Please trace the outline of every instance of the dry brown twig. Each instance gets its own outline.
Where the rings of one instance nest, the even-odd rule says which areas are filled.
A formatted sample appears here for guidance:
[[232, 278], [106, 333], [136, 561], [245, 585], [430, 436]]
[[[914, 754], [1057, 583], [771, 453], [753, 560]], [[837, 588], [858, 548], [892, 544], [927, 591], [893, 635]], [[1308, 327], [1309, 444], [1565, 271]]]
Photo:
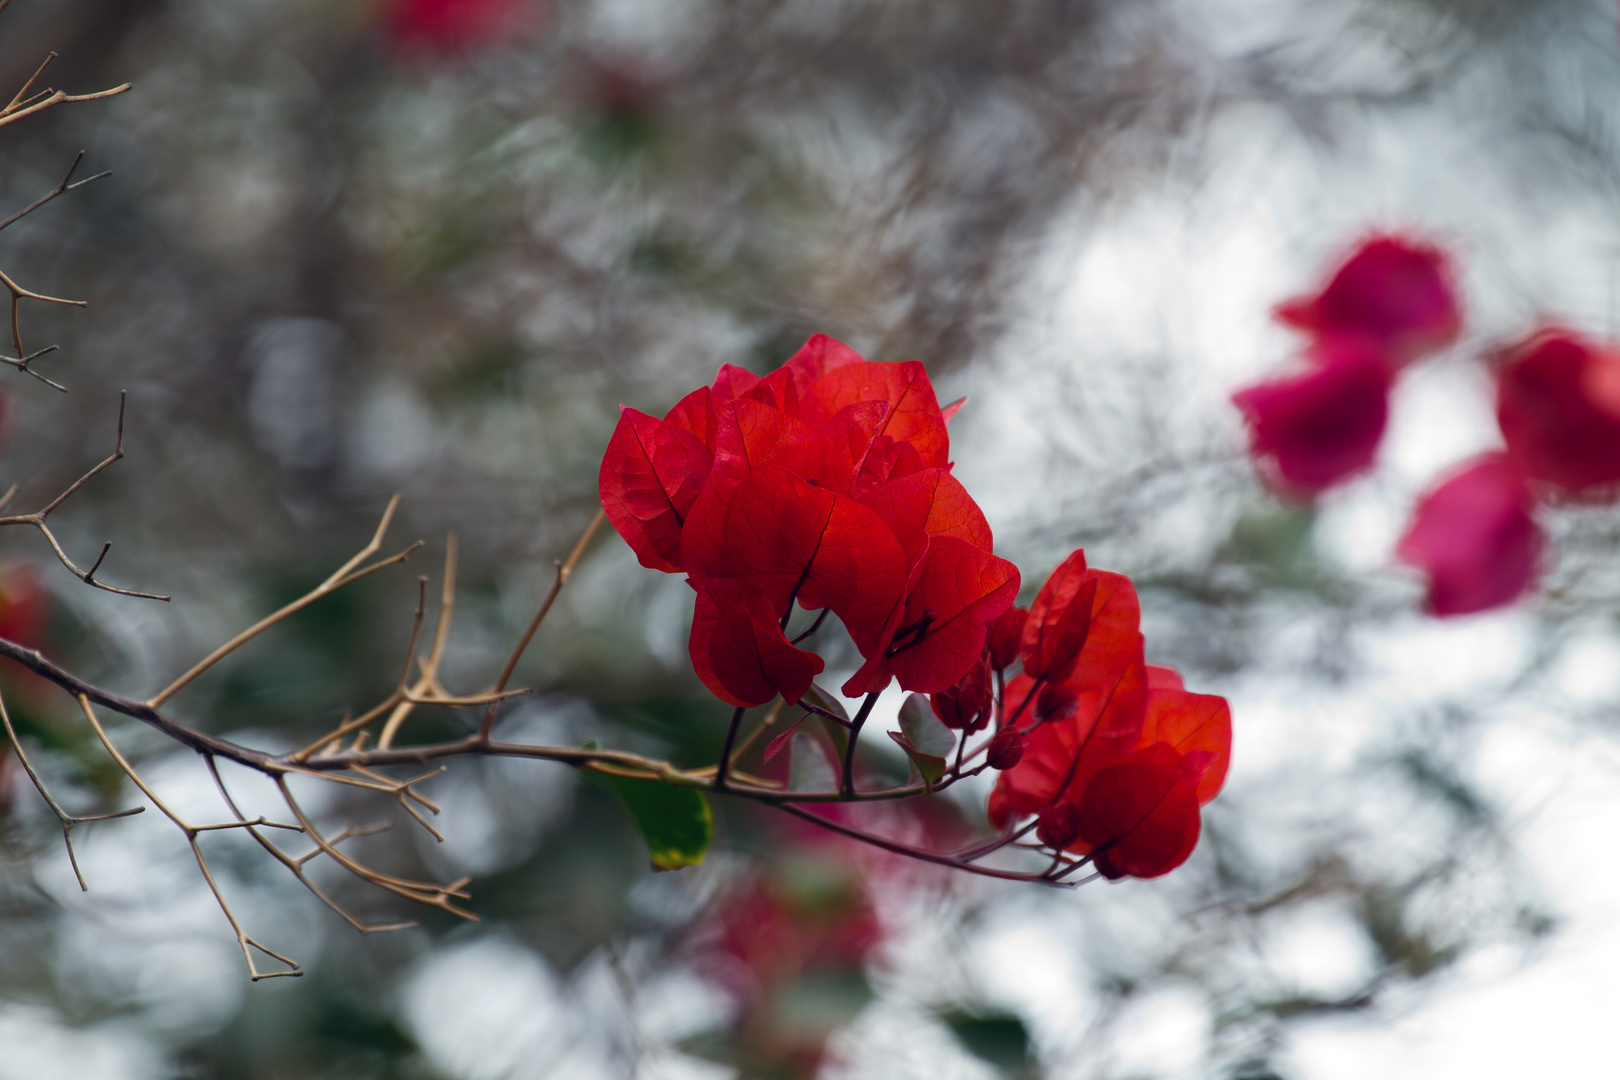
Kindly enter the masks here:
[[[96, 476], [124, 457], [123, 440], [126, 395], [121, 392], [117, 428], [116, 445], [112, 453], [85, 473], [38, 511], [26, 514], [0, 517], [0, 527], [22, 525], [33, 526], [43, 534], [62, 565], [83, 583], [97, 589], [125, 596], [168, 601], [170, 596], [120, 588], [95, 579], [95, 575], [110, 550], [111, 542], [105, 542], [101, 551], [88, 569], [79, 567], [67, 554], [48, 523], [48, 516]], [[8, 504], [18, 490], [15, 484], [0, 499], [0, 509]]]

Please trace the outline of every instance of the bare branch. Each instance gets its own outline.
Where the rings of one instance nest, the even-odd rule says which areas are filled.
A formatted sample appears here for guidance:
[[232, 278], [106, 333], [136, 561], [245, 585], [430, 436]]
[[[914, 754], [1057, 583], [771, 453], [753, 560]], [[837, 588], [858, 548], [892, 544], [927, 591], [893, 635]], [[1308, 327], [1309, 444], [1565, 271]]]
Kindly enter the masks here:
[[[561, 590], [571, 576], [591, 538], [605, 520], [605, 512], [598, 508], [565, 562], [557, 563], [557, 572], [553, 583], [531, 623], [509, 657], [495, 685], [496, 693], [504, 689], [537, 630], [549, 612]], [[481, 721], [480, 736], [488, 738], [492, 730], [496, 712], [496, 704], [492, 702]]]
[[365, 547], [313, 590], [237, 634], [147, 701], [148, 706], [155, 709], [223, 658], [286, 618], [345, 585], [386, 567], [404, 561], [421, 543], [415, 545], [396, 555], [358, 570], [354, 569], [380, 550], [381, 542], [400, 502], [400, 496], [396, 494], [390, 499], [377, 529]]
[[82, 892], [87, 890], [87, 885], [77, 862], [71, 835], [73, 828], [79, 824], [131, 816], [144, 812], [145, 807], [136, 807], [121, 811], [91, 815], [72, 815], [67, 813], [49, 792], [27, 756], [23, 748], [11, 721], [2, 696], [0, 696], [0, 721], [4, 724], [9, 740], [32, 783], [59, 821], [71, 867]]
[[[89, 569], [82, 569], [69, 557], [47, 522], [48, 516], [92, 479], [124, 457], [122, 442], [127, 394], [121, 391], [116, 444], [113, 453], [89, 470], [41, 509], [33, 513], [0, 518], [0, 526], [31, 525], [42, 533], [64, 567], [88, 586], [112, 593], [139, 598], [169, 601], [170, 596], [120, 588], [96, 580], [94, 576], [110, 549], [110, 541], [105, 544], [100, 554]], [[6, 501], [12, 496], [8, 493]]]
[[55, 187], [21, 210], [0, 222], [0, 232], [61, 195], [112, 175], [111, 171], [105, 171], [76, 182], [71, 182], [73, 174], [83, 159], [86, 152], [81, 150], [70, 165], [62, 181]]

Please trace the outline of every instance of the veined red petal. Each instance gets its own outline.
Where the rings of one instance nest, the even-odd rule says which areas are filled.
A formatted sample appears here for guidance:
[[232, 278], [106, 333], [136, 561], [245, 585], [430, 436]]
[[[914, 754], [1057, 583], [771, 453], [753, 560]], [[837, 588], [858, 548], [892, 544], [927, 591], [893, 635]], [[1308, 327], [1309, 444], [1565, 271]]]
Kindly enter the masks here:
[[811, 485], [780, 466], [768, 464], [752, 469], [734, 491], [725, 512], [717, 558], [729, 575], [769, 599], [779, 617], [795, 595], [805, 608], [831, 607], [863, 651], [876, 648], [905, 590], [909, 569], [903, 549], [890, 528], [871, 510], [848, 497]]
[[903, 611], [884, 651], [864, 654], [868, 662], [844, 686], [845, 695], [875, 692], [895, 676], [903, 689], [924, 693], [943, 692], [963, 676], [983, 654], [987, 624], [1010, 606], [1019, 588], [1019, 572], [1013, 564], [952, 536], [931, 537], [920, 576], [907, 594]]
[[842, 409], [857, 402], [875, 400], [887, 401], [892, 407], [881, 434], [909, 443], [917, 450], [925, 467], [943, 467], [949, 462], [949, 440], [944, 420], [925, 368], [917, 360], [897, 364], [865, 362], [850, 364], [831, 371], [813, 383], [801, 397], [800, 416], [813, 426], [826, 425]]
[[645, 567], [671, 572], [682, 571], [681, 533], [685, 519], [711, 470], [713, 457], [708, 448], [689, 431], [626, 407], [607, 447], [599, 473], [599, 490], [605, 514]]
[[1024, 671], [1035, 678], [1045, 678], [1055, 683], [1062, 683], [1073, 670], [1089, 632], [1099, 578], [1088, 573], [1083, 550], [1077, 549], [1052, 572], [1032, 604], [1023, 631], [1021, 649]]
[[1180, 754], [1195, 785], [1195, 793], [1199, 805], [1205, 805], [1217, 795], [1224, 784], [1230, 763], [1232, 732], [1230, 709], [1226, 699], [1220, 696], [1190, 693], [1184, 690], [1179, 674], [1170, 668], [1148, 666], [1148, 690], [1145, 721], [1138, 742], [1139, 749], [1159, 743], [1172, 747]]
[[693, 391], [684, 397], [664, 415], [664, 421], [690, 433], [713, 452], [716, 447], [718, 419], [713, 403], [711, 389], [705, 386]]
[[990, 651], [992, 667], [997, 670], [1004, 670], [1017, 659], [1022, 635], [1029, 614], [1028, 609], [1013, 607], [990, 623], [988, 630], [988, 647]]
[[981, 509], [959, 481], [946, 469], [933, 467], [889, 482], [876, 492], [870, 504], [887, 521], [897, 521], [935, 537], [951, 536], [986, 552], [993, 551], [993, 534]]
[[715, 621], [709, 645], [709, 664], [719, 688], [711, 687], [724, 700], [739, 706], [762, 705], [780, 693], [788, 704], [796, 703], [808, 690], [815, 676], [825, 668], [820, 656], [794, 647], [787, 641], [766, 598], [756, 595], [720, 614]]
[[1112, 880], [1123, 877], [1152, 878], [1168, 872], [1183, 863], [1197, 844], [1201, 825], [1193, 781], [1181, 769], [1165, 764], [1132, 761], [1103, 767], [1089, 780], [1078, 802], [1078, 838], [1090, 849], [1096, 869]]
[[865, 362], [857, 352], [845, 344], [823, 333], [818, 333], [811, 336], [801, 348], [783, 366], [791, 375], [801, 394], [815, 382], [830, 372], [848, 366]]

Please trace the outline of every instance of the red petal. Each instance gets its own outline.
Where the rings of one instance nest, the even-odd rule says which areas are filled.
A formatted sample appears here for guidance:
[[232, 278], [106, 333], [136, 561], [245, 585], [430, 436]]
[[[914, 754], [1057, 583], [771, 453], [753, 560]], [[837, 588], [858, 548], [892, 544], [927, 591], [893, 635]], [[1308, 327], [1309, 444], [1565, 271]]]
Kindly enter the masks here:
[[[1143, 720], [1146, 697], [1146, 673], [1139, 652], [1113, 673], [1105, 687], [1093, 686], [1070, 700], [1070, 711], [1061, 717], [1038, 724], [1025, 738], [1025, 752], [1015, 767], [1000, 774], [997, 787], [1003, 804], [1018, 815], [1035, 813], [1066, 796], [1072, 800], [1084, 787], [1090, 776], [1114, 754], [1124, 753], [1136, 744]], [[1025, 706], [1025, 699], [1036, 693], [1034, 680], [1023, 673], [1006, 683], [1005, 700], [1009, 717], [1016, 715], [1019, 728], [1030, 726], [1032, 706]]]
[[947, 469], [936, 468], [924, 470], [889, 482], [875, 494], [870, 504], [886, 521], [897, 521], [912, 529], [919, 529], [934, 537], [950, 536], [988, 552], [993, 550], [993, 535], [981, 509], [959, 481]]
[[691, 434], [713, 451], [716, 446], [718, 419], [712, 400], [711, 389], [706, 387], [701, 387], [685, 396], [664, 415], [665, 421]]
[[982, 654], [980, 658], [957, 683], [946, 690], [931, 696], [930, 703], [936, 715], [947, 727], [972, 733], [981, 729], [988, 721], [993, 701], [993, 693], [987, 657]]
[[1180, 677], [1173, 669], [1149, 666], [1146, 717], [1137, 746], [1146, 748], [1158, 743], [1169, 745], [1180, 754], [1196, 786], [1196, 799], [1201, 806], [1210, 802], [1222, 788], [1229, 768], [1232, 733], [1230, 710], [1227, 701], [1219, 696], [1189, 693], [1182, 689]]
[[1017, 658], [1024, 627], [1029, 614], [1027, 609], [1015, 607], [1010, 609], [991, 623], [988, 628], [988, 643], [993, 669], [1004, 670]]
[[[1019, 587], [1019, 572], [1013, 564], [954, 537], [931, 537], [920, 577], [908, 594], [889, 648], [876, 654], [863, 650], [869, 661], [844, 687], [847, 697], [883, 688], [892, 674], [904, 689], [924, 693], [942, 692], [960, 679], [983, 654], [987, 623], [1010, 607]], [[909, 627], [920, 628], [908, 635]]]
[[1153, 878], [1168, 872], [1184, 862], [1196, 845], [1201, 827], [1193, 782], [1182, 770], [1171, 766], [1134, 761], [1101, 768], [1086, 786], [1078, 804], [1078, 838], [1092, 851], [1095, 867], [1111, 880], [1123, 877]]
[[713, 459], [709, 449], [689, 431], [625, 407], [606, 450], [599, 473], [599, 490], [605, 514], [645, 567], [671, 572], [682, 570], [681, 539], [683, 523], [709, 473]]
[[710, 686], [724, 700], [739, 707], [763, 704], [780, 693], [789, 704], [798, 702], [825, 665], [818, 655], [791, 646], [782, 632], [768, 601], [757, 594], [743, 603], [721, 612], [715, 621], [709, 644], [709, 663], [719, 687]]
[[946, 426], [925, 369], [917, 360], [897, 364], [864, 362], [835, 369], [811, 385], [800, 401], [800, 415], [813, 426], [825, 425], [843, 408], [861, 401], [881, 400], [891, 403], [892, 410], [881, 433], [899, 441], [909, 442], [916, 448], [925, 466], [942, 467], [949, 463], [949, 442]]
[[1498, 377], [1498, 419], [1511, 456], [1534, 478], [1575, 496], [1600, 493], [1620, 482], [1620, 357], [1564, 330], [1550, 328], [1509, 349]]
[[1024, 671], [1033, 677], [1062, 682], [1070, 674], [1088, 635], [1099, 578], [1088, 574], [1083, 550], [1077, 549], [1052, 572], [1032, 604], [1023, 631], [1021, 649]]
[[1280, 321], [1318, 336], [1356, 335], [1368, 337], [1400, 363], [1452, 343], [1461, 329], [1461, 315], [1447, 255], [1434, 246], [1397, 236], [1376, 236], [1362, 243], [1335, 272], [1318, 296], [1300, 298], [1280, 304], [1274, 313]]
[[818, 333], [811, 336], [795, 355], [782, 365], [791, 375], [801, 395], [815, 382], [830, 372], [848, 366], [865, 362], [857, 352], [845, 344], [823, 333]]
[[1284, 489], [1307, 494], [1323, 490], [1371, 466], [1386, 424], [1391, 373], [1380, 352], [1362, 340], [1343, 338], [1322, 342], [1317, 351], [1323, 365], [1299, 375], [1253, 386], [1234, 394], [1232, 400], [1244, 414], [1251, 432], [1251, 454], [1261, 459], [1272, 483]]
[[1460, 615], [1508, 605], [1533, 585], [1546, 537], [1532, 517], [1533, 498], [1521, 471], [1506, 455], [1490, 453], [1445, 479], [1421, 499], [1412, 521], [1397, 547], [1398, 558], [1425, 571], [1430, 578], [1427, 606], [1436, 616]]
[[876, 649], [905, 589], [910, 567], [895, 534], [872, 510], [844, 496], [811, 485], [780, 466], [767, 464], [753, 469], [736, 488], [725, 511], [717, 562], [748, 588], [766, 597], [780, 617], [795, 594], [804, 608], [831, 607], [864, 652]]

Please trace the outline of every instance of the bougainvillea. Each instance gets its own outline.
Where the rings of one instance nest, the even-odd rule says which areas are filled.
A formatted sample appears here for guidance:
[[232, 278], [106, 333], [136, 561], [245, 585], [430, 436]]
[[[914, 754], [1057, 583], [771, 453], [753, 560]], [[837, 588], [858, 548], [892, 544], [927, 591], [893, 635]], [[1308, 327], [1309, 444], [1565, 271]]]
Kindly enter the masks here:
[[[839, 342], [818, 334], [782, 367], [763, 377], [728, 365], [659, 418], [625, 407], [604, 457], [599, 480], [605, 514], [645, 567], [684, 575], [696, 594], [689, 646], [694, 671], [716, 696], [742, 711], [778, 698], [823, 717], [843, 757], [837, 795], [854, 800], [854, 743], [877, 695], [893, 683], [911, 692], [892, 737], [912, 760], [922, 793], [989, 769], [1001, 771], [988, 811], [1002, 838], [965, 854], [907, 853], [972, 870], [977, 859], [1034, 833], [1054, 862], [1041, 874], [991, 873], [1058, 883], [1085, 864], [1107, 877], [1158, 877], [1187, 859], [1200, 834], [1199, 808], [1220, 790], [1230, 750], [1230, 717], [1223, 698], [1187, 693], [1174, 671], [1145, 664], [1138, 595], [1126, 576], [1092, 568], [1077, 550], [1055, 569], [1027, 609], [1012, 606], [1021, 584], [1017, 568], [994, 553], [992, 530], [972, 497], [952, 474], [947, 420], [921, 362], [870, 363]], [[802, 645], [830, 613], [838, 616], [864, 661], [841, 691], [867, 700], [853, 721], [814, 683], [824, 660]], [[789, 636], [795, 606], [822, 613], [806, 628]], [[823, 827], [859, 836], [835, 817], [794, 811]], [[801, 735], [794, 725], [775, 737], [765, 761]], [[732, 744], [729, 735], [716, 785], [725, 783]], [[1386, 369], [1376, 355], [1370, 367], [1382, 381]], [[863, 837], [895, 851], [892, 841]]]
[[1283, 302], [1273, 311], [1278, 321], [1308, 335], [1304, 372], [1242, 389], [1233, 397], [1250, 427], [1252, 451], [1269, 483], [1289, 495], [1309, 497], [1371, 468], [1387, 421], [1389, 394], [1399, 370], [1422, 356], [1454, 343], [1463, 324], [1448, 258], [1437, 247], [1408, 237], [1378, 234], [1360, 243], [1316, 294]]
[[688, 394], [661, 419], [625, 407], [600, 471], [600, 491], [608, 518], [648, 568], [685, 574], [698, 596], [689, 645], [695, 669], [717, 696], [736, 706], [762, 705], [780, 693], [792, 704], [805, 693], [823, 661], [785, 636], [794, 607], [837, 614], [866, 662], [843, 688], [849, 696], [877, 692], [898, 677], [901, 688], [927, 693], [947, 692], [979, 661], [989, 624], [1010, 607], [1020, 584], [1016, 567], [994, 554], [992, 533], [978, 506], [950, 471], [947, 423], [922, 363], [868, 363], [842, 343], [818, 334], [779, 370], [762, 377], [726, 364], [712, 384]]
[[[1394, 555], [1426, 577], [1425, 608], [1437, 616], [1465, 615], [1507, 605], [1535, 587], [1547, 543], [1537, 508], [1558, 502], [1607, 503], [1620, 495], [1620, 350], [1592, 343], [1567, 327], [1545, 326], [1490, 356], [1497, 389], [1497, 416], [1505, 447], [1456, 466], [1420, 497]], [[1463, 327], [1448, 256], [1432, 245], [1397, 236], [1374, 236], [1355, 250], [1317, 294], [1284, 302], [1273, 311], [1278, 320], [1311, 336], [1303, 372], [1238, 390], [1232, 397], [1249, 426], [1252, 454], [1266, 482], [1286, 495], [1309, 498], [1373, 466], [1398, 372], [1425, 353], [1454, 343]]]

